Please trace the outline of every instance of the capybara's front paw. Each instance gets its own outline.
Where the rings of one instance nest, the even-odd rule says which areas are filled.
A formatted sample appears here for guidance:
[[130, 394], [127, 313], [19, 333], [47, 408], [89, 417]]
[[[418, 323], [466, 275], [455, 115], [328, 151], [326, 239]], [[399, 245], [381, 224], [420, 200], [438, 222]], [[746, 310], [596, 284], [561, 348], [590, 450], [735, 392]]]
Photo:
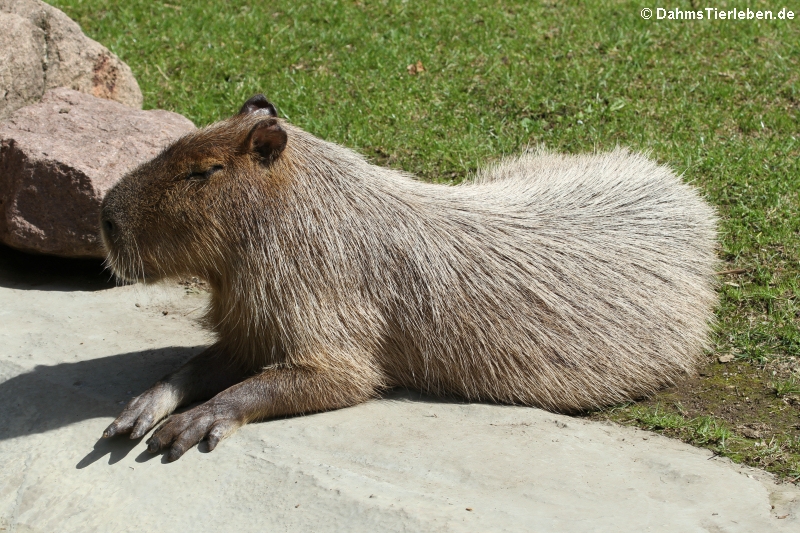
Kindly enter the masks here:
[[172, 413], [178, 405], [178, 396], [173, 386], [166, 383], [157, 383], [155, 386], [131, 400], [120, 415], [107, 427], [102, 436], [106, 438], [119, 434], [130, 433], [130, 439], [136, 439], [141, 437], [162, 419]]
[[206, 437], [209, 451], [213, 450], [221, 440], [230, 435], [244, 423], [234, 410], [212, 400], [186, 412], [172, 416], [161, 425], [147, 441], [148, 451], [155, 453], [168, 448], [167, 460], [171, 462], [177, 460], [190, 448]]

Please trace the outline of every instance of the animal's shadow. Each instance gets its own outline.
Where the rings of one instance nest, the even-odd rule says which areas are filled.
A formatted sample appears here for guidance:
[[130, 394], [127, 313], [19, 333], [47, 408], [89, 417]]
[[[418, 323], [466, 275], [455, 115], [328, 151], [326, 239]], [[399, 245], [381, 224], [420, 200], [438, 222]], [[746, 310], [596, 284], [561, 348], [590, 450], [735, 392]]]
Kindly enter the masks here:
[[[141, 393], [166, 374], [177, 368], [190, 358], [203, 350], [203, 346], [191, 347], [174, 347], [134, 352], [75, 362], [36, 366], [32, 371], [17, 375], [0, 383], [0, 440], [42, 433], [93, 418], [117, 416], [131, 397]], [[116, 462], [128, 454], [137, 442], [126, 438], [99, 440], [94, 449], [78, 466], [85, 466], [106, 455], [110, 455], [110, 462]]]

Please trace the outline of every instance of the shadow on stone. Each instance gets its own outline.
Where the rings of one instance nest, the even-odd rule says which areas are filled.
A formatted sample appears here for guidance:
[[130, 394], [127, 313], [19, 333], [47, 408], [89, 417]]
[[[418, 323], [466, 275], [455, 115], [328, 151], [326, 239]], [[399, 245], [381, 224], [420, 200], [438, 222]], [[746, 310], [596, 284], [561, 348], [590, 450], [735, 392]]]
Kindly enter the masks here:
[[140, 453], [134, 460], [138, 463], [145, 463], [155, 459], [162, 458], [162, 463], [165, 463], [164, 458], [168, 450], [163, 451], [156, 453], [151, 453], [146, 449]]
[[[131, 397], [141, 393], [166, 374], [176, 369], [189, 359], [203, 350], [204, 346], [191, 347], [173, 347], [128, 353], [71, 363], [63, 363], [51, 366], [41, 365], [26, 373], [15, 376], [0, 383], [0, 440], [41, 433], [93, 418], [117, 416]], [[94, 450], [81, 462], [94, 460], [110, 453], [113, 460], [138, 442], [125, 438], [98, 441]]]
[[81, 460], [76, 466], [77, 469], [82, 469], [101, 459], [109, 454], [108, 464], [112, 465], [118, 462], [124, 458], [140, 443], [142, 439], [116, 438], [107, 439], [101, 438], [94, 444], [94, 449]]
[[96, 291], [115, 287], [116, 283], [110, 271], [106, 270], [100, 259], [70, 259], [52, 256], [28, 254], [0, 244], [0, 286], [17, 289], [26, 289], [56, 291]]

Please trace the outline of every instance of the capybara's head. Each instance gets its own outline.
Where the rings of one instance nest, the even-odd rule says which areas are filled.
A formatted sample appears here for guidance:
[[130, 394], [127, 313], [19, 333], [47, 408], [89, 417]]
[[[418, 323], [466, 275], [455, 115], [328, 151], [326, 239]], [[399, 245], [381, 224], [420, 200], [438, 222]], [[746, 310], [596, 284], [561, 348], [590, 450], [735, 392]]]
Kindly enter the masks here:
[[103, 201], [100, 221], [102, 240], [108, 252], [107, 262], [114, 273], [123, 280], [152, 282], [167, 277], [198, 275], [210, 280], [220, 275], [220, 266], [236, 264], [235, 254], [258, 229], [251, 227], [253, 218], [246, 216], [249, 211], [265, 208], [269, 203], [270, 192], [281, 186], [277, 167], [287, 145], [287, 134], [272, 104], [261, 94], [247, 101], [234, 117], [196, 131], [178, 140], [152, 160], [143, 164], [128, 174], [108, 192]]

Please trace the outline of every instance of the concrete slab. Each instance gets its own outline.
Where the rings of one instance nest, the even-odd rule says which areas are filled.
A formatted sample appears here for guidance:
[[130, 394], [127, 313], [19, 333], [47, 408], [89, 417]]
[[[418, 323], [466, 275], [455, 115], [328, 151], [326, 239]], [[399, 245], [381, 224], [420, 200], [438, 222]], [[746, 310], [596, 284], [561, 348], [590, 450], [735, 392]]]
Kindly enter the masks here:
[[0, 248], [0, 530], [20, 532], [167, 531], [427, 531], [713, 531], [800, 531], [800, 491], [791, 485], [775, 485], [770, 475], [716, 458], [711, 453], [647, 432], [552, 414], [536, 409], [442, 401], [403, 391], [347, 410], [246, 425], [211, 454], [196, 448], [171, 465], [145, 452], [144, 440], [98, 438], [127, 399], [200, 350], [209, 340], [194, 320], [205, 298], [178, 287], [115, 287], [92, 273], [99, 265], [30, 257]]

